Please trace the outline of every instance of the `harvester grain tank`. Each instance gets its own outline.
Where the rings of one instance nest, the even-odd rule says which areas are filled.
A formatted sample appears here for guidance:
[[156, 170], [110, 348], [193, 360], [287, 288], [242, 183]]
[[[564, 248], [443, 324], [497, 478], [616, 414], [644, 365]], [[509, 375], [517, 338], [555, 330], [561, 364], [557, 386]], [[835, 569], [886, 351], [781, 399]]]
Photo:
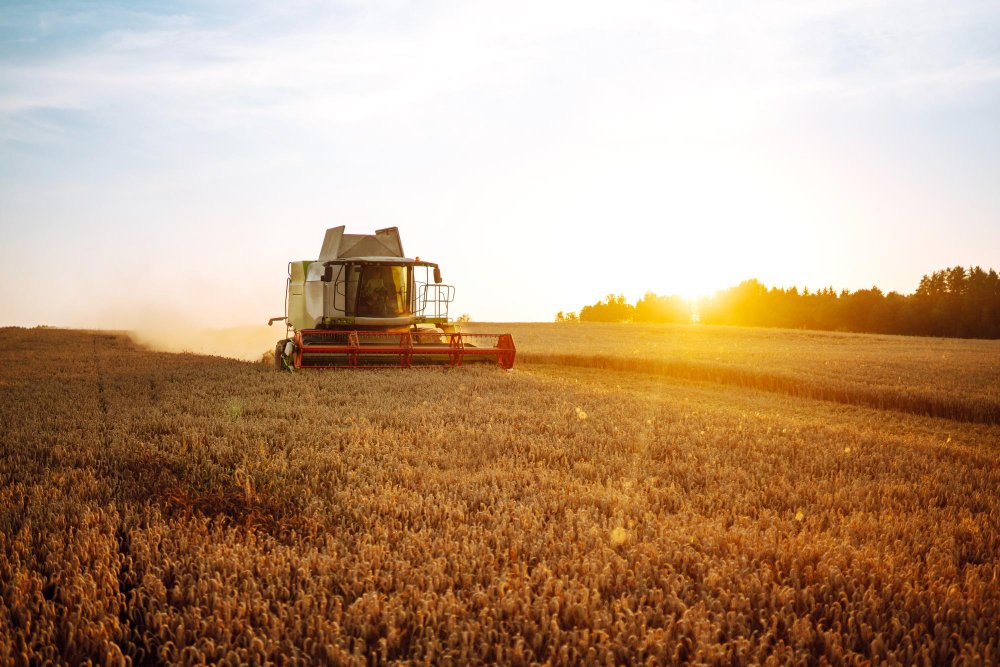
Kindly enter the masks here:
[[343, 226], [327, 229], [318, 260], [292, 261], [288, 267], [285, 316], [273, 318], [268, 322], [286, 321], [286, 338], [276, 343], [275, 362], [277, 369], [383, 367], [405, 367], [435, 365], [457, 366], [480, 360], [508, 369], [513, 367], [515, 348], [511, 334], [473, 334], [460, 332], [450, 318], [448, 308], [454, 297], [455, 287], [443, 284], [438, 264], [405, 257], [397, 227], [382, 229], [372, 234], [345, 234]]

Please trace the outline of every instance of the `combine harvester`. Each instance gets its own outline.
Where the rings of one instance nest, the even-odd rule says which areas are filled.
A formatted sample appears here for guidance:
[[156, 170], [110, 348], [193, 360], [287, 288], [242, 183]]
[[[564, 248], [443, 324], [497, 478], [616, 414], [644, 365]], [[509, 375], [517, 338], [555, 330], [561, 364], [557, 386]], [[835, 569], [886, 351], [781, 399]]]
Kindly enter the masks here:
[[442, 284], [440, 268], [434, 263], [405, 257], [397, 227], [378, 230], [372, 235], [344, 234], [344, 225], [327, 230], [318, 261], [290, 261], [286, 292], [286, 316], [269, 319], [269, 325], [282, 320], [286, 321], [286, 338], [276, 343], [275, 364], [278, 369], [384, 367], [407, 367], [435, 365], [453, 366], [485, 361], [509, 370], [514, 364], [515, 348], [511, 334], [462, 334], [449, 319], [448, 307], [454, 297], [454, 287]]

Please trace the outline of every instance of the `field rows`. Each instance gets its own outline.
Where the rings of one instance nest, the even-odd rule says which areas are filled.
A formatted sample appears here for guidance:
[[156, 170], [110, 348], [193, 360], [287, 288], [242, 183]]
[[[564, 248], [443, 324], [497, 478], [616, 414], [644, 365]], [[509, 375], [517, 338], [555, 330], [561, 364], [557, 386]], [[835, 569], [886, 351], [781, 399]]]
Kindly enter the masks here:
[[1000, 424], [1000, 341], [943, 339], [694, 325], [587, 324], [497, 324], [467, 325], [473, 330], [511, 330], [516, 337], [520, 362], [578, 366], [658, 374], [685, 379], [709, 381], [811, 398], [939, 417], [992, 424]]
[[[277, 374], [256, 363], [144, 351], [123, 337], [85, 332], [2, 330], [0, 381], [0, 541], [0, 661], [264, 661], [359, 663], [399, 660], [461, 664], [477, 662], [725, 663], [894, 660], [905, 664], [1000, 661], [1000, 497], [1000, 428], [795, 398], [777, 393], [619, 370], [528, 363], [509, 373], [486, 369]], [[969, 396], [983, 389], [968, 378]]]

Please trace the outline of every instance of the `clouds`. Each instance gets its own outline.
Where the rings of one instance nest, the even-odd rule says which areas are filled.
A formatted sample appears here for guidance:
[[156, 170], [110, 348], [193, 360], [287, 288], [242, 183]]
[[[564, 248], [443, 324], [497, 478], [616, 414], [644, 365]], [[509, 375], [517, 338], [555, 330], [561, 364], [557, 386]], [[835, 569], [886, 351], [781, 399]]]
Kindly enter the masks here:
[[[21, 10], [5, 32], [4, 60], [0, 67], [0, 113], [8, 118], [40, 109], [97, 110], [127, 106], [142, 113], [173, 115], [184, 121], [229, 124], [275, 120], [323, 127], [397, 116], [441, 99], [473, 98], [493, 90], [530, 104], [549, 88], [578, 103], [589, 104], [602, 94], [662, 106], [683, 98], [704, 107], [761, 104], [769, 110], [802, 97], [952, 96], [983, 85], [995, 85], [1000, 67], [1000, 13], [986, 4], [920, 3], [759, 3], [751, 4], [627, 3], [610, 10], [598, 3], [396, 4], [388, 6], [306, 4], [276, 9], [268, 5], [188, 7], [188, 11], [146, 15], [111, 5], [73, 14]], [[45, 48], [20, 49], [25, 40], [43, 40]]]

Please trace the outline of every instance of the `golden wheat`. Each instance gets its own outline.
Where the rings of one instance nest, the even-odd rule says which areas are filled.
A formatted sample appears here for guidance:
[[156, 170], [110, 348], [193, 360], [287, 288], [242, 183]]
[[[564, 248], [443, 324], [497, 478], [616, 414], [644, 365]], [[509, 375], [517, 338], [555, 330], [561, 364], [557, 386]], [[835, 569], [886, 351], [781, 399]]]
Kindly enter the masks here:
[[401, 660], [431, 663], [713, 663], [799, 662], [996, 663], [1000, 658], [1000, 467], [1000, 428], [620, 370], [531, 365], [511, 373], [481, 369], [282, 374], [248, 362], [143, 351], [121, 337], [93, 332], [1, 330], [0, 423], [3, 434], [0, 468], [0, 663], [101, 662], [364, 664]]
[[463, 325], [473, 330], [510, 329], [518, 343], [518, 363], [604, 368], [657, 374], [687, 379], [722, 383], [804, 397], [981, 423], [1000, 424], [1000, 341], [966, 340], [697, 325], [574, 324]]

